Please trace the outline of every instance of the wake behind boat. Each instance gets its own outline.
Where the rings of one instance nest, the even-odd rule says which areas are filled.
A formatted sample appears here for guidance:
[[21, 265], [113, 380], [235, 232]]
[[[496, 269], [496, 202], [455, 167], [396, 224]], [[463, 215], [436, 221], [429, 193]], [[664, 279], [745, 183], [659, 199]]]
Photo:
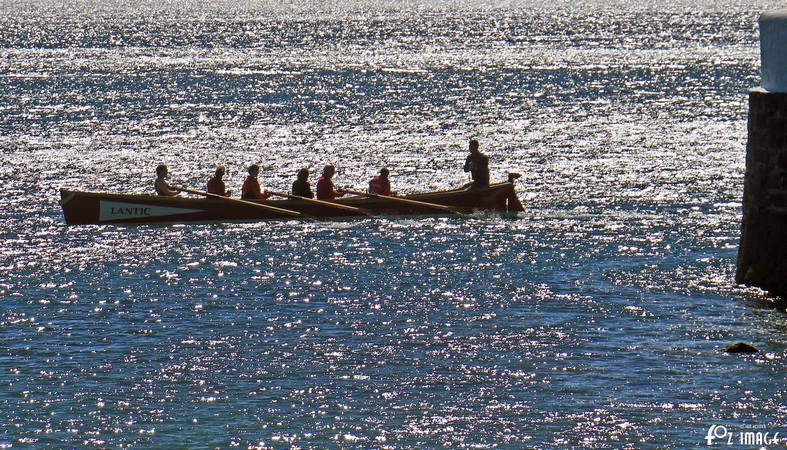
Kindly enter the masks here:
[[[61, 204], [66, 223], [70, 225], [91, 224], [134, 224], [262, 221], [301, 218], [312, 218], [321, 219], [367, 217], [371, 215], [388, 216], [418, 215], [431, 216], [448, 214], [433, 206], [446, 206], [459, 213], [470, 213], [474, 211], [519, 212], [524, 210], [516, 194], [512, 177], [509, 181], [478, 188], [465, 188], [443, 191], [419, 193], [393, 198], [378, 196], [355, 196], [319, 203], [302, 199], [266, 200], [225, 200], [218, 198], [167, 197], [145, 194], [124, 194], [89, 192], [61, 189]], [[282, 210], [298, 213], [293, 215]]]

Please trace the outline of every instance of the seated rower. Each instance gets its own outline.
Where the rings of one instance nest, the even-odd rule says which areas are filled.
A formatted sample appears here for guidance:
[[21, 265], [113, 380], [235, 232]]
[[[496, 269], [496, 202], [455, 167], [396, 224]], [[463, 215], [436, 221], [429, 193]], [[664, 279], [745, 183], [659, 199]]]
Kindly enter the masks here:
[[335, 190], [332, 179], [336, 171], [334, 165], [328, 165], [324, 167], [322, 175], [318, 180], [316, 187], [316, 195], [318, 200], [331, 200], [345, 195], [345, 192]]
[[249, 176], [245, 180], [242, 187], [242, 192], [241, 199], [255, 199], [264, 200], [270, 197], [268, 194], [261, 191], [260, 185], [258, 179], [260, 168], [258, 164], [252, 164], [248, 169]]
[[207, 183], [207, 192], [214, 194], [223, 196], [230, 197], [232, 191], [227, 191], [225, 184], [223, 181], [223, 177], [225, 174], [225, 170], [224, 166], [217, 166], [214, 176], [209, 179]]
[[479, 142], [475, 139], [471, 139], [469, 142], [469, 149], [470, 153], [467, 157], [464, 167], [464, 172], [470, 172], [473, 180], [472, 185], [473, 188], [481, 188], [489, 186], [489, 168], [488, 166], [489, 160], [488, 156], [480, 152], [479, 147]]
[[308, 169], [303, 168], [298, 171], [296, 180], [292, 186], [292, 194], [298, 196], [308, 198], [314, 198], [314, 195], [311, 189], [310, 185], [308, 181], [309, 173]]
[[157, 178], [154, 184], [155, 192], [160, 196], [178, 196], [178, 191], [169, 185], [165, 180], [168, 175], [168, 169], [166, 165], [160, 163], [156, 169]]
[[395, 193], [391, 191], [391, 187], [389, 177], [389, 169], [386, 168], [382, 168], [379, 173], [380, 174], [373, 177], [369, 184], [368, 193], [373, 194], [387, 196], [395, 195]]

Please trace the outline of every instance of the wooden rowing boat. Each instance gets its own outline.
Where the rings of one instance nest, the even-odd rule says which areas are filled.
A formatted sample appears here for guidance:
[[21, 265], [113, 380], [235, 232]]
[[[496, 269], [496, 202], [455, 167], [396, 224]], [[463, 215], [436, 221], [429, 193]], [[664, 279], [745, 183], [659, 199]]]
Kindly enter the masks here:
[[301, 213], [304, 218], [329, 219], [333, 218], [368, 217], [370, 212], [382, 216], [419, 215], [446, 215], [432, 208], [418, 205], [418, 201], [448, 206], [455, 210], [469, 213], [478, 210], [502, 212], [518, 212], [524, 210], [515, 192], [513, 182], [493, 184], [485, 188], [461, 189], [414, 194], [401, 197], [416, 201], [407, 203], [383, 198], [357, 196], [337, 199], [333, 203], [357, 208], [365, 213], [355, 212], [350, 208], [342, 208], [294, 199], [272, 200], [251, 200], [250, 202], [273, 207], [269, 209], [255, 208], [242, 202], [228, 202], [213, 198], [165, 197], [146, 194], [120, 194], [89, 192], [61, 189], [61, 204], [67, 225], [90, 224], [132, 224], [254, 221], [292, 219], [292, 214], [277, 213], [276, 208]]

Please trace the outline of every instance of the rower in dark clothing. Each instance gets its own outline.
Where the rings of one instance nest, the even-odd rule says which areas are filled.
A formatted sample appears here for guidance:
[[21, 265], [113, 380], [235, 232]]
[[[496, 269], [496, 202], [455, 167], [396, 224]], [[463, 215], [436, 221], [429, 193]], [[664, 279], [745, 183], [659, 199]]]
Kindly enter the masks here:
[[311, 189], [310, 185], [308, 181], [309, 173], [308, 169], [302, 167], [297, 174], [297, 178], [292, 187], [292, 194], [298, 196], [309, 198], [314, 198], [314, 195]]
[[469, 149], [470, 153], [467, 158], [464, 167], [464, 172], [470, 172], [473, 180], [472, 187], [475, 188], [489, 187], [489, 160], [488, 156], [480, 152], [479, 147], [479, 142], [475, 139], [471, 139], [469, 142]]
[[215, 175], [208, 180], [207, 185], [207, 192], [218, 195], [229, 197], [231, 196], [231, 191], [226, 190], [225, 182], [224, 184], [223, 179], [224, 174], [225, 176], [225, 168], [222, 166], [218, 166], [215, 171]]

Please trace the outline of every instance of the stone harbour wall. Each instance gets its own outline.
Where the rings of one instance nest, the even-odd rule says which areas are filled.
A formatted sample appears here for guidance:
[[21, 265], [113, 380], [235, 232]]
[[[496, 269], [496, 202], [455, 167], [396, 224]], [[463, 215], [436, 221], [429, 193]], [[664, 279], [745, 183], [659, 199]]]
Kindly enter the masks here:
[[787, 299], [787, 93], [770, 92], [761, 89], [749, 91], [748, 137], [743, 202], [743, 217], [736, 275], [736, 282], [761, 288], [783, 299]]

